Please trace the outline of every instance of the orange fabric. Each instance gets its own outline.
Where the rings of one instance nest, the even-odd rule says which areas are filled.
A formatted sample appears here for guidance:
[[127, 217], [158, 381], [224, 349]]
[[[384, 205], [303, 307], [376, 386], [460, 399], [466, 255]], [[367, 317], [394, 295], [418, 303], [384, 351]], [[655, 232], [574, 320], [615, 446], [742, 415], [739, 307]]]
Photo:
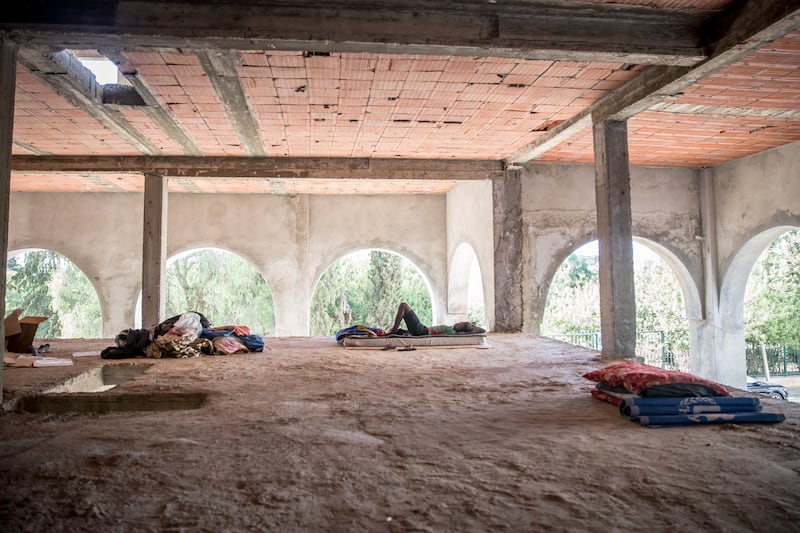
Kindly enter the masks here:
[[242, 336], [251, 335], [249, 328], [246, 326], [229, 325], [225, 326], [218, 326], [209, 329], [216, 330], [234, 330], [234, 335], [238, 336]]

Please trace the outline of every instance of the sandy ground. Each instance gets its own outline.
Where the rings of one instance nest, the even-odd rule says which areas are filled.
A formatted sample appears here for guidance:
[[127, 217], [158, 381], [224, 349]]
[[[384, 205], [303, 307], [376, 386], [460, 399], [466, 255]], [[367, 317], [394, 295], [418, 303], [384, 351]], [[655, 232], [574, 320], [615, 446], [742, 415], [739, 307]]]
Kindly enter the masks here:
[[[766, 410], [786, 413], [787, 421], [773, 425], [713, 425], [662, 429], [644, 428], [621, 417], [613, 406], [590, 398], [591, 384], [580, 375], [601, 365], [596, 353], [552, 340], [522, 335], [489, 335], [490, 348], [422, 349], [407, 352], [342, 349], [329, 338], [268, 338], [269, 351], [260, 354], [163, 360], [132, 360], [156, 363], [144, 374], [105, 394], [155, 394], [178, 391], [206, 391], [209, 395], [205, 405], [195, 410], [93, 414], [38, 414], [7, 412], [0, 414], [0, 523], [3, 531], [593, 531], [705, 531], [709, 532], [800, 531], [800, 404], [763, 399]], [[104, 361], [84, 357], [73, 367], [4, 370], [5, 400], [33, 392]], [[110, 341], [53, 341], [53, 357], [105, 347]]]

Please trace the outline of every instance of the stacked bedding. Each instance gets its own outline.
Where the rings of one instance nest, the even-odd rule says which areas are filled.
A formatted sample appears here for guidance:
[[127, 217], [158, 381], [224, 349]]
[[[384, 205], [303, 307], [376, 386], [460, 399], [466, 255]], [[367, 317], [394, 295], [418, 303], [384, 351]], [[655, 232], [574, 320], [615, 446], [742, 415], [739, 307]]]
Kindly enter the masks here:
[[596, 387], [590, 392], [594, 398], [617, 405], [622, 415], [644, 426], [656, 427], [719, 423], [770, 423], [783, 422], [784, 414], [764, 412], [758, 398], [744, 397], [732, 397], [726, 388], [715, 382], [690, 374], [637, 363], [626, 362], [612, 365], [584, 374], [584, 378], [596, 382]]
[[654, 427], [720, 423], [773, 423], [782, 422], [785, 418], [782, 413], [764, 412], [758, 398], [719, 397], [688, 397], [684, 398], [632, 398], [623, 400], [620, 404], [620, 414], [641, 425]]

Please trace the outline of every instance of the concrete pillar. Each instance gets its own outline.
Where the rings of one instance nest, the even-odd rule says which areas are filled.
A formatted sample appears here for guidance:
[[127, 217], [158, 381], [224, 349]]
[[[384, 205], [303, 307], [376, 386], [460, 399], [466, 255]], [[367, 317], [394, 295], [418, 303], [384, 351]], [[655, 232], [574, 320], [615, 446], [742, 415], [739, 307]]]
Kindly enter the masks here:
[[636, 322], [633, 265], [630, 177], [627, 138], [627, 123], [623, 121], [602, 121], [594, 125], [595, 176], [597, 221], [597, 230], [599, 245], [599, 267], [602, 358], [635, 358], [636, 334]]
[[690, 340], [696, 338], [696, 351], [690, 354], [690, 372], [694, 374], [712, 379], [716, 378], [717, 361], [720, 341], [718, 334], [721, 330], [719, 307], [720, 284], [718, 266], [718, 248], [716, 228], [716, 198], [713, 178], [710, 169], [701, 169], [700, 173], [699, 188], [702, 229], [703, 301], [703, 321], [697, 324], [689, 323]]
[[[14, 111], [17, 44], [7, 39], [4, 35], [0, 34], [0, 251], [3, 268], [0, 273], [0, 318], [5, 317], [6, 277], [6, 267], [8, 256], [8, 237], [10, 194], [11, 149]], [[0, 397], [2, 397], [3, 383], [2, 365], [0, 365]], [[5, 339], [4, 325], [0, 321], [0, 335]]]
[[508, 169], [505, 178], [493, 180], [493, 192], [494, 210], [493, 214], [495, 262], [495, 321], [494, 330], [498, 332], [519, 332], [523, 327], [523, 244], [521, 197], [521, 169]]
[[142, 327], [147, 328], [157, 324], [165, 318], [165, 265], [167, 256], [166, 247], [167, 241], [168, 179], [158, 175], [145, 174], [145, 183], [143, 223], [142, 280]]
[[294, 219], [289, 222], [294, 228], [296, 241], [295, 254], [292, 263], [295, 267], [281, 271], [281, 277], [277, 279], [274, 275], [270, 277], [275, 283], [271, 285], [276, 325], [276, 336], [308, 336], [310, 332], [309, 313], [314, 281], [311, 276], [309, 258], [310, 251], [309, 246], [311, 208], [309, 195], [298, 195], [293, 201], [292, 215]]

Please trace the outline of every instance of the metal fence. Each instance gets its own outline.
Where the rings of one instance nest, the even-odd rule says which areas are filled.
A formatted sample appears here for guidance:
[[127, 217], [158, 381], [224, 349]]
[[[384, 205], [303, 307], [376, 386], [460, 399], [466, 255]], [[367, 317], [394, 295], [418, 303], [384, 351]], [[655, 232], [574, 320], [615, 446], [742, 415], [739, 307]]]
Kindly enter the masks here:
[[[645, 331], [637, 333], [636, 348], [636, 355], [643, 358], [646, 364], [672, 370], [689, 371], [688, 332], [679, 331]], [[764, 345], [770, 375], [800, 375], [800, 347], [780, 345]], [[552, 334], [546, 336], [590, 349], [602, 350], [602, 340], [599, 332], [586, 333]], [[765, 376], [761, 343], [746, 343], [746, 358], [747, 374], [753, 376]]]
[[[646, 364], [672, 370], [689, 371], [688, 331], [647, 331], [637, 332], [636, 347], [636, 356], [641, 357]], [[579, 346], [596, 350], [602, 350], [602, 340], [599, 331], [589, 333], [551, 334], [546, 336]]]
[[[764, 344], [764, 350], [766, 353], [768, 367], [771, 375], [787, 375], [800, 374], [800, 349], [796, 347], [781, 345], [772, 345]], [[761, 343], [746, 343], [746, 362], [748, 375], [755, 376], [765, 376]]]
[[572, 333], [570, 334], [558, 334], [544, 335], [547, 337], [563, 341], [577, 346], [581, 346], [589, 349], [600, 350], [602, 347], [600, 333]]

